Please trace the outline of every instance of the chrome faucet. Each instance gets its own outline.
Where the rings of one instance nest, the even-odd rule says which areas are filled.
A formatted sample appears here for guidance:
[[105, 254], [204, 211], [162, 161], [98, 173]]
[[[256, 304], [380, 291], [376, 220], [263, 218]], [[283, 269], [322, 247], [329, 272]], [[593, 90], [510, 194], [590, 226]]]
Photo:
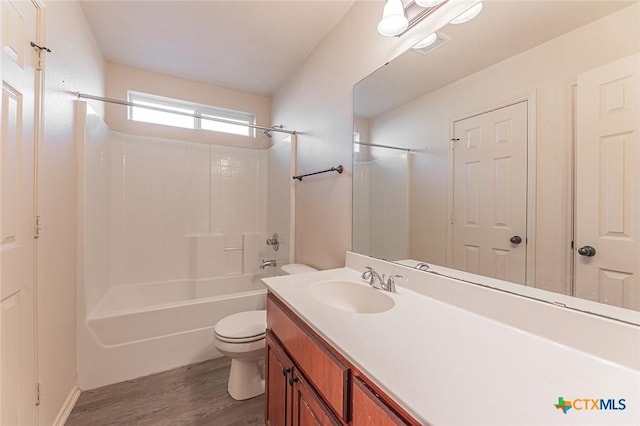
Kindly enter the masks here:
[[389, 276], [385, 284], [384, 280], [382, 284], [382, 289], [389, 292], [396, 292], [395, 279], [396, 278], [403, 278], [401, 277], [403, 276], [394, 274]]
[[276, 265], [276, 260], [272, 259], [273, 260], [264, 260], [263, 258], [261, 265], [258, 267], [263, 270], [268, 266], [273, 267], [277, 266]]
[[427, 263], [421, 262], [420, 262], [416, 264], [414, 268], [419, 270], [426, 271], [430, 269], [430, 267]]
[[[367, 266], [366, 268], [365, 266], [365, 270], [361, 275], [361, 279], [370, 281], [369, 282], [369, 286], [370, 284], [373, 288], [380, 289], [381, 289], [383, 285], [383, 278], [372, 268]], [[375, 283], [377, 279], [379, 285], [377, 287]]]
[[[373, 288], [391, 292], [396, 292], [395, 278], [403, 278], [399, 275], [390, 275], [385, 282], [385, 275], [380, 276], [372, 267], [365, 267], [364, 271], [361, 275], [361, 279], [370, 281], [369, 283]], [[376, 280], [379, 283], [376, 286]]]

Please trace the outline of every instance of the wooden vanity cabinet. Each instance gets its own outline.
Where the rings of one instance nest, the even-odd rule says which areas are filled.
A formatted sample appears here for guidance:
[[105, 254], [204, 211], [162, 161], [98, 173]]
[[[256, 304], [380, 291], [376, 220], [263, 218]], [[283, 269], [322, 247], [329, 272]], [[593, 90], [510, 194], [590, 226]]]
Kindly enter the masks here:
[[318, 425], [342, 425], [340, 421], [336, 420], [322, 399], [317, 394], [312, 387], [296, 369], [294, 369], [293, 376], [293, 384], [292, 389], [293, 393], [292, 416], [292, 426]]
[[278, 426], [329, 425], [342, 425], [340, 421], [336, 420], [325, 403], [317, 394], [284, 351], [269, 333], [266, 339], [266, 415], [265, 419], [267, 425]]
[[291, 400], [288, 380], [293, 368], [293, 363], [277, 343], [276, 344], [268, 333], [266, 339], [265, 371], [266, 415], [265, 420], [267, 425], [276, 426], [291, 425]]
[[344, 357], [325, 341], [273, 294], [269, 293], [267, 299], [266, 374], [266, 424], [273, 426], [338, 425], [368, 426], [373, 425], [421, 425], [377, 388]]
[[[348, 392], [348, 368], [328, 350], [323, 342], [316, 336], [280, 301], [270, 294], [267, 300], [267, 350], [266, 361], [267, 421], [279, 426], [294, 425], [311, 414], [316, 418], [325, 420], [316, 424], [347, 424], [348, 406], [346, 399]], [[282, 395], [281, 377], [275, 377], [279, 371], [286, 376], [289, 387], [285, 396], [285, 410], [284, 423], [275, 421], [283, 416], [270, 410], [280, 410], [280, 396], [269, 395], [271, 391]]]
[[396, 414], [381, 398], [381, 396], [368, 387], [365, 383], [355, 376], [352, 381], [352, 426], [369, 426], [373, 425], [380, 426], [389, 426], [414, 424]]

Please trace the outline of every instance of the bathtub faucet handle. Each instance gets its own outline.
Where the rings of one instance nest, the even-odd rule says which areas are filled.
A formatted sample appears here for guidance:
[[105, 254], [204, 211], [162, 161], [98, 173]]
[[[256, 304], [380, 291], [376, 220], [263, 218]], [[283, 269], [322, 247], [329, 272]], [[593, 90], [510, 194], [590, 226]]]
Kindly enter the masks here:
[[274, 233], [272, 237], [272, 238], [267, 239], [266, 242], [267, 246], [272, 246], [275, 251], [278, 251], [280, 243], [279, 241], [279, 237], [277, 233]]

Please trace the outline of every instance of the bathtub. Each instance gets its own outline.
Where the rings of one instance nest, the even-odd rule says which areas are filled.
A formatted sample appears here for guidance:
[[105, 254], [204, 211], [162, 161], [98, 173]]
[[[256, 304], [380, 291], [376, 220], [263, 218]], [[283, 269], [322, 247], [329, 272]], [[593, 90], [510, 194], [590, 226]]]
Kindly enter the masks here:
[[79, 381], [82, 389], [90, 389], [221, 356], [213, 344], [213, 328], [217, 321], [228, 315], [246, 310], [265, 309], [266, 299], [266, 289], [261, 281], [261, 275], [244, 274], [235, 276], [213, 278], [206, 280], [186, 280], [126, 285], [111, 287], [99, 303], [88, 316], [80, 332], [86, 334], [84, 354], [79, 360], [81, 375]]

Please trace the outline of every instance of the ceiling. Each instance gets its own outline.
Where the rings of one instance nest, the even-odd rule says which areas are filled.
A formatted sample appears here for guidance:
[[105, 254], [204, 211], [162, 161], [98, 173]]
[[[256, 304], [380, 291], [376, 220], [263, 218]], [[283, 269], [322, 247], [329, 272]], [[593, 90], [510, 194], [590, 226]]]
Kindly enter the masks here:
[[91, 0], [81, 2], [84, 13], [106, 60], [110, 62], [163, 73], [211, 84], [263, 95], [271, 95], [314, 49], [322, 39], [348, 11], [354, 0], [298, 0], [276, 1], [271, 0], [199, 1], [136, 1]]
[[448, 25], [438, 31], [451, 39], [424, 56], [409, 50], [359, 83], [354, 90], [354, 105], [355, 115], [362, 118], [372, 118], [427, 93], [437, 89], [543, 43], [630, 5], [638, 1], [593, 0], [589, 1], [563, 0], [521, 0], [515, 1], [485, 0], [483, 9], [474, 20], [458, 25]]

